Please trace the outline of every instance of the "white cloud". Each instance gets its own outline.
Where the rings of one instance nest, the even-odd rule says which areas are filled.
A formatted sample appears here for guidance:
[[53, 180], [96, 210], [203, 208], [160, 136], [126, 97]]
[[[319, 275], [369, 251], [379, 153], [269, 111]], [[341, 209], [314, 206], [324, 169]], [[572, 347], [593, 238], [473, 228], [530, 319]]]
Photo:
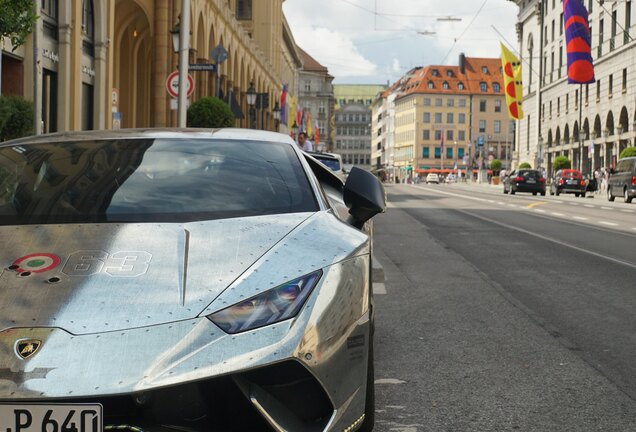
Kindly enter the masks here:
[[401, 73], [400, 61], [396, 58], [394, 58], [392, 64], [392, 72], [397, 73]]

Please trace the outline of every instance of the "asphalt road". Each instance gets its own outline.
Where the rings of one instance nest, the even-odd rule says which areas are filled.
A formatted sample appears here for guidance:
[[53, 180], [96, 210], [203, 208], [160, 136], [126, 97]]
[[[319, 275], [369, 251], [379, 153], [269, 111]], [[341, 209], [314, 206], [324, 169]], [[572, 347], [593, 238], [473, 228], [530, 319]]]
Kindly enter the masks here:
[[604, 196], [586, 198], [521, 195], [503, 195], [501, 187], [457, 185], [388, 185], [389, 210], [375, 219], [375, 256], [383, 266], [386, 282], [376, 286], [376, 389], [377, 431], [636, 431], [636, 204], [609, 203]]

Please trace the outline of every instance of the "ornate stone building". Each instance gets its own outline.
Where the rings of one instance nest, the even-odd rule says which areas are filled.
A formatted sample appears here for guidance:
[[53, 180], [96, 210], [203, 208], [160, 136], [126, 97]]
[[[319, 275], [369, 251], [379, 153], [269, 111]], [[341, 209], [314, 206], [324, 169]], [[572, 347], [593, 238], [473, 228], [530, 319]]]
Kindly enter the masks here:
[[[26, 45], [13, 52], [5, 43], [3, 52], [2, 93], [22, 95], [41, 104], [43, 132], [88, 129], [112, 128], [113, 111], [120, 112], [122, 127], [162, 127], [176, 125], [176, 115], [166, 89], [166, 79], [177, 67], [177, 55], [173, 52], [171, 32], [180, 20], [181, 0], [38, 0], [41, 6], [37, 27], [37, 37], [31, 36]], [[298, 70], [302, 65], [300, 55], [282, 11], [282, 0], [191, 0], [191, 20], [190, 63], [213, 63], [211, 51], [220, 44], [228, 51], [227, 60], [220, 65], [219, 72], [191, 71], [196, 86], [191, 101], [206, 95], [220, 94], [235, 105], [235, 111], [247, 113], [246, 92], [252, 81], [258, 93], [268, 93], [271, 104], [264, 114], [264, 128], [275, 129], [273, 109], [284, 84], [288, 85], [290, 94], [294, 95], [298, 88]], [[248, 127], [247, 118], [237, 120], [237, 126]]]

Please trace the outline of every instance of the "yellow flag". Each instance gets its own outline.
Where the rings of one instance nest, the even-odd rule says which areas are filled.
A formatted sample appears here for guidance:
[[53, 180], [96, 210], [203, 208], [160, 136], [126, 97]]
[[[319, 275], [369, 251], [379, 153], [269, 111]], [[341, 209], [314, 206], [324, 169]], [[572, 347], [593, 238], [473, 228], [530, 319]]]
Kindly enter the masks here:
[[306, 128], [307, 136], [309, 137], [313, 137], [313, 129], [311, 117], [309, 110], [306, 113], [306, 118], [305, 120], [306, 124]]
[[296, 120], [296, 101], [295, 97], [291, 96], [290, 98], [289, 96], [288, 123], [288, 127], [291, 129], [294, 124]]
[[504, 89], [506, 97], [506, 102], [510, 118], [518, 120], [523, 118], [522, 99], [523, 95], [522, 82], [522, 72], [521, 61], [501, 43], [501, 54], [504, 82]]

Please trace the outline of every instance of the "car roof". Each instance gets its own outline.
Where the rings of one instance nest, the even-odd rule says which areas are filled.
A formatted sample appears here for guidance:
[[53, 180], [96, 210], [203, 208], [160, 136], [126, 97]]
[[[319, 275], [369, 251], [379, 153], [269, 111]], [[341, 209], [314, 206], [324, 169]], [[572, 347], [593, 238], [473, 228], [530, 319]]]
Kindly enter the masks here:
[[308, 151], [304, 152], [318, 159], [324, 159], [341, 160], [336, 155], [329, 153], [319, 152]]
[[128, 139], [203, 139], [208, 138], [232, 140], [262, 141], [284, 143], [291, 145], [296, 145], [289, 135], [273, 132], [248, 129], [231, 128], [211, 129], [181, 128], [148, 128], [142, 129], [100, 130], [96, 131], [72, 131], [26, 137], [4, 142], [0, 146], [31, 144], [73, 141]]

